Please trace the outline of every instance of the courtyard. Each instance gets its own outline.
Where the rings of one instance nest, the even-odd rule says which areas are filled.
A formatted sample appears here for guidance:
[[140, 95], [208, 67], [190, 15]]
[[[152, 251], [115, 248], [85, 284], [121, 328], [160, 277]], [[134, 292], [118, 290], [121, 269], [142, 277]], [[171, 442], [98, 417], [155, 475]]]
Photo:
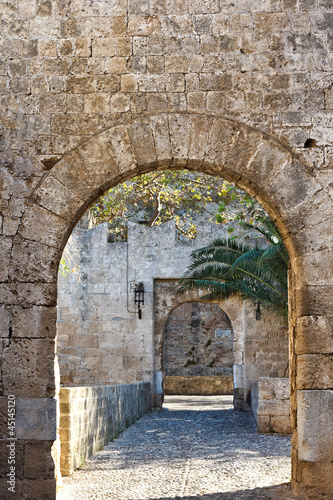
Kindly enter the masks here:
[[167, 500], [185, 499], [212, 500], [261, 499], [288, 500], [293, 498], [290, 488], [290, 436], [258, 434], [252, 415], [248, 412], [233, 411], [232, 396], [166, 396], [162, 410], [148, 413], [123, 432], [120, 436], [91, 458], [78, 470], [63, 480], [63, 486], [59, 488], [57, 500], [84, 499], [141, 500]]

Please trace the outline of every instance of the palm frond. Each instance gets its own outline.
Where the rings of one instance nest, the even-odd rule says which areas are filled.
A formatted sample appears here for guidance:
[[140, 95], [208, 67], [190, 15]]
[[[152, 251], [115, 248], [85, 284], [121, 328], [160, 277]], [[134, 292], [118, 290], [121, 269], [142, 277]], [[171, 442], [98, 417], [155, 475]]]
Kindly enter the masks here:
[[190, 264], [179, 282], [178, 293], [183, 293], [187, 290], [199, 289], [209, 292], [201, 298], [209, 300], [222, 300], [238, 294], [244, 299], [248, 299], [254, 302], [260, 301], [263, 306], [286, 317], [288, 304], [287, 279], [287, 273], [289, 257], [284, 245], [282, 237], [278, 230], [272, 221], [264, 219], [260, 221], [260, 228], [255, 225], [247, 224], [247, 228], [255, 229], [267, 239], [268, 243], [267, 248], [253, 248], [234, 239], [216, 239], [205, 247], [192, 252]]

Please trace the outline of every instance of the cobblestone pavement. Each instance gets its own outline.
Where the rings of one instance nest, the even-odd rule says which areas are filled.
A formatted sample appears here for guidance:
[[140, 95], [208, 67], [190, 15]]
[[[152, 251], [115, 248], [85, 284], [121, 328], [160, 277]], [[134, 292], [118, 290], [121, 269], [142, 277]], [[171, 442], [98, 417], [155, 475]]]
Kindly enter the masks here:
[[159, 500], [183, 499], [204, 500], [268, 499], [285, 500], [293, 498], [290, 491], [290, 436], [258, 435], [251, 413], [233, 411], [231, 398], [227, 396], [204, 397], [168, 396], [162, 410], [147, 414], [128, 429], [117, 439], [109, 444], [69, 478], [65, 478], [57, 499], [62, 500], [68, 499]]

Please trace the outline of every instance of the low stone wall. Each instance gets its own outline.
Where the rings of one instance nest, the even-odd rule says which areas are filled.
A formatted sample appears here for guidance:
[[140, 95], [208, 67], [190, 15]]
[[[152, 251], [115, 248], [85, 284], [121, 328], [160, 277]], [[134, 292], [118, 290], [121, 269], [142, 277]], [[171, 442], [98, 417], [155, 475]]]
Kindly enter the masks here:
[[275, 432], [276, 433], [287, 434], [291, 433], [290, 406], [290, 395], [289, 378], [261, 378], [251, 386], [251, 410], [257, 425], [258, 432], [265, 433]]
[[222, 377], [214, 376], [189, 376], [185, 377], [177, 376], [165, 376], [164, 381], [164, 391], [166, 395], [233, 395], [233, 383], [232, 376], [226, 376]]
[[152, 389], [150, 383], [76, 387], [64, 387], [60, 389], [60, 428], [61, 454], [60, 466], [62, 475], [66, 476], [81, 465], [92, 454], [99, 450], [108, 442], [116, 437], [121, 432], [151, 409], [151, 399]]

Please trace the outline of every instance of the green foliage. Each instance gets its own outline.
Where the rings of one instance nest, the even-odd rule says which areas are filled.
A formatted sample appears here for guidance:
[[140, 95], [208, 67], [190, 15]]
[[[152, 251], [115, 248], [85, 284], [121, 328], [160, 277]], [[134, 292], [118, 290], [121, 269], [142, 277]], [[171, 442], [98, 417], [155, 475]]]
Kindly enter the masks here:
[[[148, 226], [155, 226], [173, 219], [179, 232], [190, 238], [195, 238], [196, 228], [195, 218], [202, 217], [208, 221], [219, 223], [230, 223], [248, 220], [248, 208], [260, 207], [254, 200], [231, 184], [220, 178], [185, 170], [168, 170], [157, 172], [153, 172], [136, 177], [109, 190], [92, 208], [93, 215], [97, 224], [109, 222], [110, 232], [114, 234], [116, 240], [124, 240], [127, 236], [127, 221], [141, 222]], [[230, 233], [234, 230], [230, 228]]]
[[274, 223], [266, 217], [257, 218], [254, 224], [244, 223], [243, 228], [251, 230], [255, 229], [260, 235], [265, 237], [268, 244], [267, 248], [251, 247], [244, 244], [235, 239], [217, 239], [204, 248], [192, 252], [190, 265], [179, 283], [178, 293], [182, 293], [187, 290], [198, 289], [209, 291], [204, 297], [210, 300], [223, 300], [240, 293], [243, 299], [248, 299], [255, 303], [260, 302], [262, 306], [276, 312], [286, 318], [288, 314], [288, 300], [287, 277], [289, 258], [282, 237]]
[[61, 258], [59, 267], [59, 271], [62, 275], [66, 277], [70, 272], [69, 268], [64, 258]]

